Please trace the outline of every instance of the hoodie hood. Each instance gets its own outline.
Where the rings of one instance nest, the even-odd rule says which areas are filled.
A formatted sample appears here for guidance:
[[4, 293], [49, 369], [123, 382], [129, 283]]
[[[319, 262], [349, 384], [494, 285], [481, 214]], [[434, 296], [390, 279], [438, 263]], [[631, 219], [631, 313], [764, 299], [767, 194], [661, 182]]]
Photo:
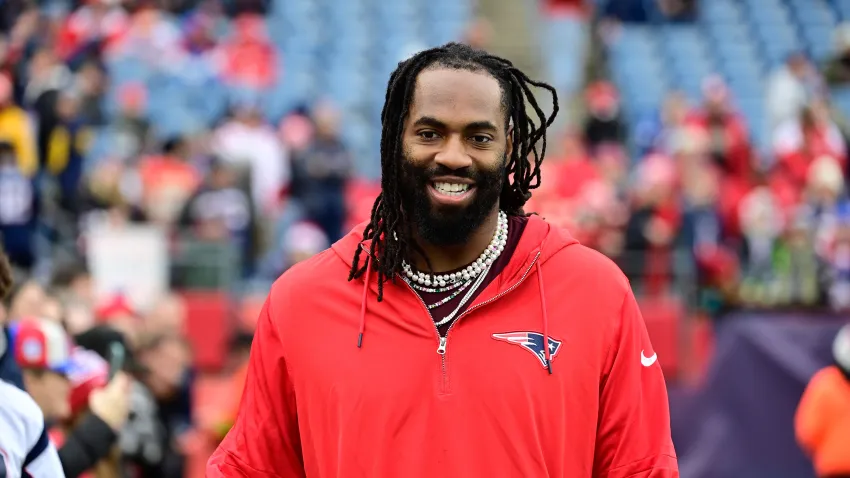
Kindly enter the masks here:
[[[542, 265], [562, 250], [572, 245], [578, 244], [577, 240], [564, 230], [553, 227], [538, 216], [530, 216], [520, 239], [507, 266], [482, 292], [476, 300], [468, 307], [467, 311], [491, 301], [512, 290], [528, 277], [532, 270], [536, 271], [538, 291], [541, 308], [544, 343], [549, 343], [548, 320]], [[367, 224], [363, 223], [355, 227], [349, 234], [333, 245], [332, 249], [350, 269], [355, 251], [362, 244], [368, 251], [369, 241], [362, 241], [362, 232]], [[367, 260], [363, 286], [357, 346], [361, 348], [366, 327], [367, 305], [372, 278], [372, 260]], [[545, 350], [545, 361], [549, 374], [553, 374], [548, 346]]]
[[[565, 230], [554, 227], [538, 216], [534, 215], [528, 217], [528, 222], [508, 265], [499, 276], [498, 283], [509, 282], [516, 274], [521, 274], [540, 252], [539, 263], [544, 263], [564, 248], [580, 243]], [[355, 227], [344, 237], [332, 245], [331, 249], [347, 266], [351, 267], [355, 250], [362, 242], [367, 251], [371, 241], [369, 240], [363, 241], [362, 233], [368, 222], [363, 222]]]

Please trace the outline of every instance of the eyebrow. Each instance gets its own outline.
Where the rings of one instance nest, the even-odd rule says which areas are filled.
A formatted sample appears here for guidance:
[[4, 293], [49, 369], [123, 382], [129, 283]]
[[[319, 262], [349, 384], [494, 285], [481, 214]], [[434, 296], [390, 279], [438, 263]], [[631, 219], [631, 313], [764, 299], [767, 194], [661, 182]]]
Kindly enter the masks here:
[[[436, 128], [444, 129], [448, 126], [441, 121], [435, 118], [427, 116], [424, 116], [417, 119], [413, 124], [413, 126], [428, 126]], [[496, 131], [497, 127], [490, 121], [476, 121], [465, 125], [464, 130], [483, 130]]]

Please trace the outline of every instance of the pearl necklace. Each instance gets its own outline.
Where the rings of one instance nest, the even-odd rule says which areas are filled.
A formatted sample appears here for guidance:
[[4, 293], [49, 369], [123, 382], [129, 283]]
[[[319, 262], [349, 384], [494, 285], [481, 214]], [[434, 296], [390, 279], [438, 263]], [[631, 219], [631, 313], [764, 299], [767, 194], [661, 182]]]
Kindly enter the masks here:
[[477, 259], [461, 271], [449, 274], [435, 275], [429, 274], [419, 271], [415, 271], [405, 260], [402, 265], [407, 278], [419, 285], [427, 287], [434, 286], [442, 288], [448, 284], [463, 283], [471, 281], [487, 270], [500, 255], [506, 244], [508, 232], [508, 222], [506, 213], [500, 210], [497, 227], [491, 242]]

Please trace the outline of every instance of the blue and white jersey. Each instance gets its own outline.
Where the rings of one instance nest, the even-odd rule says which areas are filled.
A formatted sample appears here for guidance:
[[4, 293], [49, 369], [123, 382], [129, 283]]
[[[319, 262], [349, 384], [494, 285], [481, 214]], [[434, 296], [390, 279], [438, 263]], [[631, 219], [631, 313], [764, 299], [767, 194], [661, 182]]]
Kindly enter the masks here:
[[65, 478], [56, 448], [49, 439], [45, 427], [43, 415], [38, 406], [28, 394], [8, 382], [0, 381], [0, 478]]

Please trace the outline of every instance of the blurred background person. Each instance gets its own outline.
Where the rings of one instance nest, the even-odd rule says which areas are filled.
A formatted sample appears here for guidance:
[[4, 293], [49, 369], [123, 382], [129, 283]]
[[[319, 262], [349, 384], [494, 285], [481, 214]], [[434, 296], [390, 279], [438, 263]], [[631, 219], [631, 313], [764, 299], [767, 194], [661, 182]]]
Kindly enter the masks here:
[[72, 354], [72, 340], [57, 323], [37, 318], [25, 318], [16, 324], [13, 334], [15, 357], [23, 372], [25, 390], [32, 396], [43, 412], [47, 426], [51, 428], [59, 449], [59, 457], [66, 476], [76, 477], [91, 469], [111, 453], [117, 442], [117, 436], [127, 417], [129, 379], [123, 375], [118, 376], [102, 390], [94, 391], [88, 396], [88, 413], [76, 413], [72, 406], [72, 384], [80, 378], [74, 375], [83, 364], [84, 356]]
[[[8, 339], [5, 328], [5, 317], [0, 317], [0, 325], [4, 325], [0, 339], [0, 453], [0, 472], [7, 476], [19, 476], [24, 475], [36, 477], [64, 476], [61, 463], [54, 444], [48, 436], [44, 416], [38, 403], [21, 388], [21, 384], [7, 381], [8, 365], [4, 362], [8, 346]], [[12, 285], [12, 275], [11, 266], [0, 248], [0, 300], [4, 300]]]
[[[205, 432], [224, 429], [238, 389], [240, 364], [257, 314], [256, 300], [285, 269], [326, 247], [368, 217], [379, 187], [381, 107], [389, 74], [409, 53], [456, 39], [487, 48], [558, 88], [562, 121], [550, 128], [542, 187], [533, 190], [525, 212], [538, 213], [617, 262], [630, 278], [670, 390], [673, 431], [683, 475], [692, 478], [783, 476], [814, 478], [814, 466], [795, 438], [794, 411], [811, 376], [831, 362], [831, 342], [850, 310], [850, 227], [847, 150], [850, 114], [850, 4], [844, 0], [538, 0], [526, 3], [491, 0], [350, 0], [6, 1], [0, 9], [0, 243], [10, 257], [15, 283], [0, 312], [7, 330], [26, 317], [41, 317], [61, 325], [77, 343], [109, 360], [110, 343], [126, 346], [131, 416], [117, 434], [122, 464], [140, 476], [162, 476], [166, 461], [190, 478], [199, 477], [215, 440]], [[23, 386], [10, 335], [0, 339], [0, 377]], [[166, 371], [151, 350], [172, 356], [175, 369]]]
[[298, 155], [293, 162], [293, 175], [294, 185], [291, 196], [299, 201], [304, 210], [305, 218], [318, 224], [332, 243], [342, 238], [345, 218], [345, 188], [352, 172], [353, 162], [349, 151], [339, 137], [339, 114], [329, 102], [322, 102], [314, 109], [312, 117], [315, 126], [312, 140]]
[[850, 415], [850, 340], [850, 324], [840, 330], [834, 340], [833, 351], [834, 364], [822, 369], [812, 377], [800, 402], [795, 419], [796, 436], [804, 450], [813, 458], [818, 477], [837, 477], [850, 475], [850, 457], [846, 454], [848, 434], [850, 430], [850, 424], [846, 423]]

